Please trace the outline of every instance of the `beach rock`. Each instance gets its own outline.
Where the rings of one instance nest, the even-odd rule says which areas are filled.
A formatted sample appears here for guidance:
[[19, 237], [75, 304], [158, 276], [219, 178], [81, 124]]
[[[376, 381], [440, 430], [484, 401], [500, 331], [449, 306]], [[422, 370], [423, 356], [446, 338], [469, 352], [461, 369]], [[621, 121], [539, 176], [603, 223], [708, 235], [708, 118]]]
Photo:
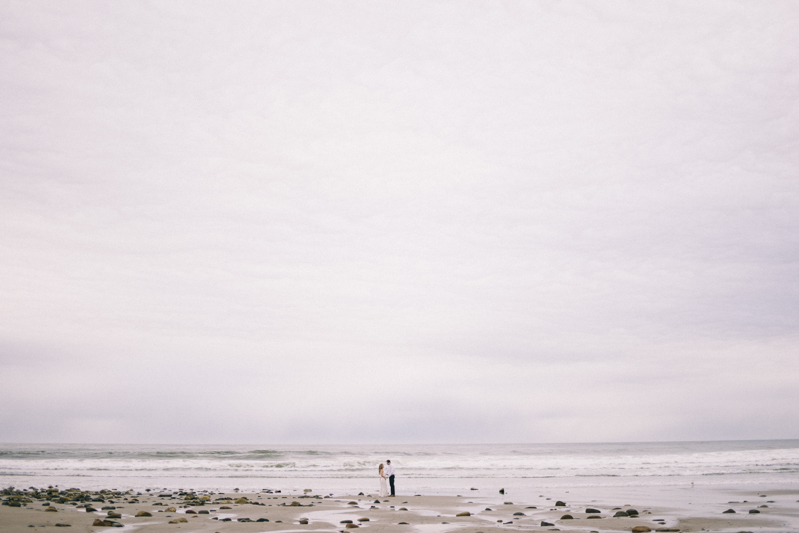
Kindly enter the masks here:
[[556, 507], [565, 506], [566, 506], [566, 503], [562, 501], [558, 500], [555, 504]]
[[575, 518], [573, 516], [569, 514], [566, 514], [561, 517], [561, 520], [566, 520]]
[[471, 513], [467, 511], [466, 511], [455, 514], [458, 517], [466, 517], [471, 516]]
[[504, 495], [505, 493], [504, 487], [503, 489], [502, 487], [499, 491], [499, 493]]
[[122, 517], [121, 514], [114, 511], [108, 511], [107, 516], [109, 518], [114, 518], [119, 519]]
[[735, 510], [730, 508], [730, 509], [725, 510], [722, 514], [735, 514], [736, 512]]
[[349, 524], [346, 524], [345, 528], [349, 528], [350, 529], [355, 528], [359, 528], [360, 526], [356, 524], [352, 523], [347, 523]]
[[106, 511], [110, 510], [114, 510], [117, 508], [114, 506], [104, 506], [100, 509]]
[[592, 516], [588, 516], [587, 519], [599, 519], [603, 518], [601, 516], [593, 515]]
[[307, 525], [309, 522], [307, 518], [304, 518], [299, 520], [299, 524], [303, 525]]
[[88, 513], [89, 512], [95, 512], [98, 510], [90, 505], [88, 505], [85, 507], [85, 511]]
[[524, 516], [526, 515], [522, 512], [517, 512], [513, 513], [513, 516]]
[[185, 511], [186, 514], [197, 514], [196, 511], [195, 511], [191, 509]]
[[651, 531], [651, 530], [652, 529], [647, 526], [636, 526], [631, 529], [632, 533], [647, 533]]
[[627, 509], [626, 511], [629, 516], [635, 516], [639, 515], [639, 512], [635, 509], [629, 508], [631, 509]]
[[71, 527], [71, 524], [61, 523], [57, 523], [56, 522], [55, 527]]
[[181, 517], [169, 521], [168, 523], [171, 524], [188, 523], [188, 521], [185, 517]]
[[750, 511], [749, 509], [749, 514], [759, 514], [760, 512], [759, 510], [755, 509], [751, 509]]
[[588, 513], [600, 513], [601, 511], [597, 509], [593, 508], [587, 508], [585, 512]]
[[210, 514], [208, 510], [201, 510], [197, 513], [200, 514]]
[[372, 503], [377, 504], [381, 503], [380, 500], [376, 500]]
[[505, 504], [503, 505], [513, 505], [513, 502], [507, 501], [503, 503]]
[[137, 517], [152, 517], [152, 515], [150, 512], [144, 511], [140, 511], [134, 516]]
[[268, 522], [270, 521], [266, 518], [260, 518], [255, 521], [257, 522]]
[[92, 526], [97, 527], [121, 527], [121, 524], [108, 520], [99, 519], [95, 519], [92, 525]]
[[627, 512], [620, 510], [621, 511], [617, 511], [614, 515], [614, 517], [625, 517], [629, 516], [627, 513]]
[[402, 507], [397, 510], [401, 511], [408, 511], [408, 509], [404, 507]]
[[659, 533], [679, 533], [680, 531], [679, 529], [675, 528], [659, 528], [655, 530], [655, 531]]
[[238, 518], [237, 521], [241, 523], [245, 523], [254, 522], [249, 518], [245, 517], [243, 518]]
[[363, 517], [358, 519], [359, 522], [367, 522], [371, 520], [367, 517]]
[[346, 519], [348, 520], [343, 520], [339, 522], [342, 524], [350, 524], [354, 521]]
[[45, 512], [58, 512], [56, 508], [52, 507], [47, 507], [49, 508], [45, 509]]
[[555, 526], [553, 525], [555, 524], [546, 521], [542, 521], [541, 523], [541, 527]]
[[245, 504], [249, 503], [249, 502], [246, 497], [242, 497], [235, 500], [236, 505], [237, 504]]
[[[227, 506], [222, 506], [221, 505], [220, 510], [228, 510], [232, 509], [231, 507]], [[166, 512], [175, 512], [175, 511], [174, 507], [171, 507], [167, 509]]]
[[352, 501], [348, 502], [348, 506], [349, 505], [357, 506], [358, 504], [359, 503], [355, 501]]
[[410, 525], [406, 522], [399, 522], [398, 525]]
[[764, 505], [766, 504], [758, 506], [758, 508], [768, 508], [768, 505]]

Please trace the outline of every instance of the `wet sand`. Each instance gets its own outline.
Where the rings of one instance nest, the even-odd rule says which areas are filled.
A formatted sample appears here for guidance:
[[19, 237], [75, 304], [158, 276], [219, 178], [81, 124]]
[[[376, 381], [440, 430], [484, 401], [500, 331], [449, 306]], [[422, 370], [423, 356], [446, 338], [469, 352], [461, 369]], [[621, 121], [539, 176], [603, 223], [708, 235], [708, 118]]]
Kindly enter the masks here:
[[[595, 502], [559, 501], [553, 498], [533, 502], [515, 501], [499, 494], [495, 497], [401, 495], [394, 498], [366, 494], [340, 495], [310, 491], [301, 495], [289, 495], [276, 491], [244, 494], [182, 491], [138, 492], [60, 490], [46, 489], [3, 490], [0, 511], [0, 531], [10, 533], [52, 530], [77, 533], [106, 531], [169, 532], [252, 533], [353, 532], [365, 529], [372, 533], [492, 533], [515, 531], [609, 532], [614, 531], [677, 531], [688, 532], [711, 531], [798, 531], [792, 525], [799, 523], [799, 491], [778, 491], [767, 496], [761, 493], [743, 494], [740, 501], [719, 502], [718, 516], [692, 516], [688, 511], [664, 507], [636, 507], [635, 502], [615, 505], [600, 505]], [[730, 508], [736, 513], [723, 513]]]

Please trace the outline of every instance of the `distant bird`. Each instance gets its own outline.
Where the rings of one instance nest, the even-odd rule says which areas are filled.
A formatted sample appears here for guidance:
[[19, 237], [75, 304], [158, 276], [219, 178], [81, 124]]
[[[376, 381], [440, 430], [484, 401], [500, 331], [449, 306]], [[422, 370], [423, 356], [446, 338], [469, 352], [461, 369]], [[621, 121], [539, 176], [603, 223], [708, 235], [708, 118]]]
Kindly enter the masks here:
[[505, 493], [505, 489], [503, 488], [502, 487], [499, 491], [499, 493], [504, 495]]

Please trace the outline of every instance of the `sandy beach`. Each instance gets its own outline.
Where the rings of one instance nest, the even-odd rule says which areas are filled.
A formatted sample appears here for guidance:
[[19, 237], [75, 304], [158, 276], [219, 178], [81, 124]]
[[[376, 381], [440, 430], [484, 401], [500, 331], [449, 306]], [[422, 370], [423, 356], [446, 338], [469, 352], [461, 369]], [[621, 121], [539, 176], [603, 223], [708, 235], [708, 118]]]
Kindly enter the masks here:
[[265, 533], [278, 532], [343, 532], [354, 529], [370, 529], [375, 533], [445, 533], [451, 531], [467, 533], [493, 533], [501, 531], [623, 531], [630, 532], [757, 531], [798, 531], [793, 525], [799, 520], [799, 491], [780, 491], [772, 494], [754, 493], [744, 500], [720, 503], [718, 516], [692, 516], [687, 510], [636, 506], [635, 502], [620, 502], [616, 505], [599, 505], [593, 502], [563, 501], [544, 495], [535, 501], [513, 501], [500, 494], [495, 497], [401, 495], [381, 498], [374, 494], [338, 495], [311, 490], [301, 495], [287, 495], [276, 490], [253, 493], [224, 493], [181, 491], [139, 492], [32, 489], [4, 489], [0, 509], [0, 529], [7, 533], [28, 532], [33, 528], [58, 528], [72, 532], [135, 531], [160, 533], [169, 531]]

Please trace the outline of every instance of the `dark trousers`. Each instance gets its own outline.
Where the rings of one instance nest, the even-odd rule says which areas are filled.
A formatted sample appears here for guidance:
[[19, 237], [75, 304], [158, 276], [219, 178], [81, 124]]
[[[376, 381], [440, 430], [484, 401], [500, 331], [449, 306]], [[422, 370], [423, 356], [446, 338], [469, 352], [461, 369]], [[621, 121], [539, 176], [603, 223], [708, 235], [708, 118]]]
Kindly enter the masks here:
[[396, 476], [392, 475], [390, 476], [389, 477], [390, 493], [393, 497], [395, 494], [395, 488], [394, 483], [395, 477]]

